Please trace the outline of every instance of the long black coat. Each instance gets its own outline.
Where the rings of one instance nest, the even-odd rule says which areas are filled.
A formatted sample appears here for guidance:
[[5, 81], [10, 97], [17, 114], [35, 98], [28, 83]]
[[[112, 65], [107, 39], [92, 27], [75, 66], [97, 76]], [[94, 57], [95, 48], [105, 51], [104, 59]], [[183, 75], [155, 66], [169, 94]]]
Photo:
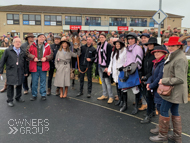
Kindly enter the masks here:
[[[21, 85], [23, 82], [23, 78], [24, 74], [28, 74], [27, 64], [26, 61], [26, 57], [25, 53], [23, 49], [20, 49], [20, 53], [18, 57], [17, 54], [14, 50], [12, 45], [9, 48], [5, 50], [3, 55], [0, 61], [0, 74], [3, 74], [4, 65], [6, 64], [6, 72], [7, 84], [10, 85]], [[18, 65], [16, 65], [17, 61], [17, 57], [18, 59]]]
[[58, 49], [59, 51], [60, 45], [58, 44], [59, 45], [55, 44], [54, 44], [50, 45], [50, 46], [53, 53], [53, 58], [50, 62], [49, 60], [50, 66], [50, 68], [55, 68], [55, 59]]

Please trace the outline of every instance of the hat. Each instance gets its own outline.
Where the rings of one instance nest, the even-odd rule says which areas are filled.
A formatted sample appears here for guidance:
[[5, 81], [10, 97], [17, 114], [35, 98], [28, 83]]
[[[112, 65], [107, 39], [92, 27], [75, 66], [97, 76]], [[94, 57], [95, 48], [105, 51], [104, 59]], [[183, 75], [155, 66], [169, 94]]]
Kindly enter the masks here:
[[155, 54], [153, 53], [159, 51], [164, 53], [167, 54], [168, 53], [163, 46], [159, 45], [157, 45], [157, 47], [156, 45], [151, 53], [151, 54]]
[[125, 45], [123, 41], [119, 39], [118, 40], [113, 42], [113, 43], [115, 46], [118, 41], [121, 45], [122, 46], [124, 47]]
[[86, 39], [84, 38], [82, 38], [81, 41], [86, 41]]
[[187, 29], [184, 29], [184, 31], [187, 31]]
[[189, 38], [185, 40], [188, 42], [190, 42], [190, 38]]
[[136, 33], [132, 32], [130, 32], [130, 33], [126, 35], [127, 40], [128, 39], [133, 38], [137, 39], [137, 37]]
[[105, 32], [103, 32], [99, 35], [103, 35], [106, 39], [106, 35]]
[[7, 34], [8, 35], [10, 35], [9, 31]]
[[60, 46], [63, 42], [66, 42], [69, 46], [70, 48], [70, 42], [66, 40], [64, 40], [60, 42]]
[[164, 43], [164, 45], [170, 46], [171, 45], [183, 45], [180, 41], [179, 43], [179, 38], [181, 37], [173, 36], [175, 37], [170, 37], [168, 43]]
[[47, 38], [47, 41], [51, 41], [51, 38]]
[[49, 34], [51, 33], [53, 32], [49, 32]]
[[133, 31], [135, 29], [131, 28], [130, 31]]
[[34, 37], [33, 33], [28, 33], [25, 38], [26, 41], [29, 37], [30, 37], [34, 38], [35, 36]]
[[168, 42], [169, 38], [166, 38], [162, 41], [164, 42]]
[[150, 38], [150, 35], [146, 33], [144, 33], [141, 35], [140, 36], [141, 39], [143, 35], [144, 36], [148, 38]]
[[177, 30], [181, 30], [180, 26], [179, 28], [178, 26]]
[[37, 35], [39, 36], [36, 37], [38, 37], [42, 35], [46, 36], [42, 33], [41, 33]]
[[157, 38], [153, 37], [151, 37], [148, 41], [148, 42], [142, 45], [146, 45], [146, 46], [150, 44], [154, 44], [155, 46], [159, 45], [157, 42]]
[[169, 33], [169, 30], [166, 30], [165, 33]]
[[151, 30], [154, 30], [154, 28], [151, 28]]
[[56, 36], [55, 34], [54, 39], [56, 38], [61, 39], [61, 36], [57, 35]]

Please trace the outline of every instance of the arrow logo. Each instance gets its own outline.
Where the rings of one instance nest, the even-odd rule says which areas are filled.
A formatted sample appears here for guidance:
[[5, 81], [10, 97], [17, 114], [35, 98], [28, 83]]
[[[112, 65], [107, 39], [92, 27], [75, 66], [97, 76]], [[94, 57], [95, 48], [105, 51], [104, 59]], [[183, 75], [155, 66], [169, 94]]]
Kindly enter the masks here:
[[7, 134], [17, 134], [15, 133], [19, 130], [15, 127], [8, 127], [12, 130]]

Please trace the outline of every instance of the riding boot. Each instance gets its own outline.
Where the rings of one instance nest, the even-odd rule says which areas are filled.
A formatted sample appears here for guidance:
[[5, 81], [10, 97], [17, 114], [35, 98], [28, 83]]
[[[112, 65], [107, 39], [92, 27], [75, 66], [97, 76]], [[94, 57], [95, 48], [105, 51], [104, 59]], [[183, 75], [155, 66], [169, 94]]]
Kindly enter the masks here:
[[182, 143], [181, 135], [182, 131], [181, 118], [180, 116], [174, 116], [172, 115], [173, 130], [173, 135], [168, 135], [168, 139], [176, 143]]
[[[159, 134], [159, 125], [155, 125], [157, 126], [155, 128], [150, 130], [151, 133], [157, 135]], [[160, 111], [158, 111], [158, 115], [160, 115]]]
[[120, 111], [123, 112], [126, 110], [127, 110], [127, 100], [128, 96], [126, 91], [125, 93], [123, 92], [122, 91], [123, 97], [123, 105], [121, 109], [120, 107]]
[[134, 96], [136, 96], [135, 99], [135, 107], [133, 111], [132, 112], [133, 115], [138, 113], [138, 105], [140, 98], [140, 91], [139, 93]]
[[169, 129], [170, 117], [165, 117], [160, 115], [159, 118], [159, 134], [156, 136], [151, 136], [149, 139], [153, 142], [163, 142], [167, 143], [168, 141], [168, 133]]
[[72, 80], [72, 85], [71, 89], [74, 89], [75, 81], [75, 79]]
[[115, 105], [117, 106], [120, 105], [121, 101], [121, 90], [117, 88], [117, 92], [119, 99], [116, 103]]
[[124, 97], [123, 92], [121, 92], [121, 101], [119, 105], [119, 107], [123, 107], [124, 101], [123, 97], [123, 95]]
[[1, 94], [2, 93], [7, 90], [7, 80], [5, 80], [5, 83], [3, 89], [0, 90]]

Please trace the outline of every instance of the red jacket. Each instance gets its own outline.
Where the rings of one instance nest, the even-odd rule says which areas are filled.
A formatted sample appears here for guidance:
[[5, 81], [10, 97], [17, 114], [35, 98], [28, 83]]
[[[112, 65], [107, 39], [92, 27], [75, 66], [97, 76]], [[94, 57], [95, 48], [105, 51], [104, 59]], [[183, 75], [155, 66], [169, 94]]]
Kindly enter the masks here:
[[[34, 58], [37, 57], [38, 57], [37, 52], [37, 47], [35, 42], [34, 42], [27, 51], [27, 56], [28, 56], [30, 60], [29, 69], [30, 72], [37, 72], [37, 62], [34, 62]], [[50, 47], [48, 43], [46, 43], [42, 46], [44, 47], [43, 53], [43, 57], [46, 57], [46, 61], [44, 62], [42, 62], [42, 71], [49, 71], [50, 67], [49, 62], [53, 57], [53, 54]]]

